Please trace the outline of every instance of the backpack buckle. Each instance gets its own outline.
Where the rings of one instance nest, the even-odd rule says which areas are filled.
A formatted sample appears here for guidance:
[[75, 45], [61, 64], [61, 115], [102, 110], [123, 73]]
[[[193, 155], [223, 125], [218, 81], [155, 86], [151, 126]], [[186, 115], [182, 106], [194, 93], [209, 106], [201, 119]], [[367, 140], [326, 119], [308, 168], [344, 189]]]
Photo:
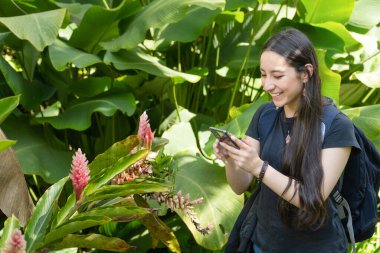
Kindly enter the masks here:
[[343, 200], [343, 196], [341, 195], [339, 191], [335, 191], [333, 194], [333, 198], [336, 204], [340, 205], [341, 204]]

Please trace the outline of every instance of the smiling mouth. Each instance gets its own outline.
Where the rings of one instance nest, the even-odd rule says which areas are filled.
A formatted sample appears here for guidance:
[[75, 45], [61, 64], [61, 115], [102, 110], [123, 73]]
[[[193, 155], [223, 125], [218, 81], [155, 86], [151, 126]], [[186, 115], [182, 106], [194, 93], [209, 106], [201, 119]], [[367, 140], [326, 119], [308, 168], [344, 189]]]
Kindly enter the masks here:
[[282, 93], [283, 92], [279, 93], [271, 93], [272, 98], [273, 97], [277, 97], [281, 95]]

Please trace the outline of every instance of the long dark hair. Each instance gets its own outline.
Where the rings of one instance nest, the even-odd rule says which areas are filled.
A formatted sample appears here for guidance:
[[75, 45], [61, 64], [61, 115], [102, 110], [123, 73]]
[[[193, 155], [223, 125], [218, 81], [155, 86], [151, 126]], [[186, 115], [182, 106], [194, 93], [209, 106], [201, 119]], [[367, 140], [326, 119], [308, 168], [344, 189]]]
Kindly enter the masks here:
[[[272, 51], [286, 58], [288, 64], [296, 69], [299, 79], [302, 72], [306, 72], [308, 76], [307, 82], [304, 85], [304, 92], [298, 108], [291, 133], [291, 140], [286, 146], [282, 163], [282, 172], [290, 178], [287, 186], [283, 193], [287, 192], [292, 184], [292, 179], [295, 179], [298, 183], [296, 188], [299, 194], [300, 204], [300, 208], [296, 208], [286, 201], [281, 198], [278, 206], [281, 217], [284, 223], [300, 229], [317, 229], [327, 221], [327, 206], [324, 200], [321, 192], [323, 179], [323, 172], [321, 162], [321, 130], [320, 126], [322, 110], [321, 81], [318, 72], [318, 64], [315, 51], [309, 39], [300, 31], [292, 28], [288, 28], [276, 34], [268, 40], [264, 46], [263, 51]], [[311, 64], [314, 71], [310, 74], [305, 64]]]

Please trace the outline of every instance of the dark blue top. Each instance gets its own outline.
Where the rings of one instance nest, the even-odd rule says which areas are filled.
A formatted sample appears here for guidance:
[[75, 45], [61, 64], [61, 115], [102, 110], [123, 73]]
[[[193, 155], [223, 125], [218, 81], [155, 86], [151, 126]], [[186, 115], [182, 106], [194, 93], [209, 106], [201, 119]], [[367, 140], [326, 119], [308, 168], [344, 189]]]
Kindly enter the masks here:
[[[328, 222], [319, 229], [314, 231], [308, 230], [298, 230], [290, 227], [284, 224], [281, 219], [277, 209], [278, 203], [280, 197], [276, 194], [264, 184], [262, 184], [257, 210], [258, 222], [252, 241], [265, 253], [321, 253], [344, 253], [348, 252], [348, 244], [343, 228], [332, 200], [328, 198], [329, 215]], [[280, 171], [285, 144], [285, 139], [294, 122], [294, 118], [285, 118], [284, 113], [277, 113], [273, 127], [269, 132], [265, 141], [260, 147], [260, 155], [261, 159], [267, 161], [275, 169]], [[354, 134], [354, 128], [352, 123], [344, 114], [340, 113], [335, 118], [330, 128], [324, 137], [322, 148], [344, 147], [346, 146], [359, 147]], [[259, 140], [258, 121], [263, 110], [269, 103], [260, 107], [255, 114], [246, 133], [247, 135]]]

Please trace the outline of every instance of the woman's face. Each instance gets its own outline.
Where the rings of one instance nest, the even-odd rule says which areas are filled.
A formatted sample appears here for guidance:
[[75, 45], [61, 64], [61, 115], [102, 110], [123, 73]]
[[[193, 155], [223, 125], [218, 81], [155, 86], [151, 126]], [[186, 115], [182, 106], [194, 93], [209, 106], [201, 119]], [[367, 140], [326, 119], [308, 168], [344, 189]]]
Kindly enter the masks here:
[[287, 63], [286, 58], [272, 51], [264, 51], [261, 56], [260, 62], [261, 78], [263, 87], [271, 96], [274, 103], [277, 107], [284, 107], [286, 117], [294, 117], [298, 109], [299, 104], [303, 91], [304, 86], [303, 82], [306, 82], [306, 73], [298, 74], [295, 69]]

